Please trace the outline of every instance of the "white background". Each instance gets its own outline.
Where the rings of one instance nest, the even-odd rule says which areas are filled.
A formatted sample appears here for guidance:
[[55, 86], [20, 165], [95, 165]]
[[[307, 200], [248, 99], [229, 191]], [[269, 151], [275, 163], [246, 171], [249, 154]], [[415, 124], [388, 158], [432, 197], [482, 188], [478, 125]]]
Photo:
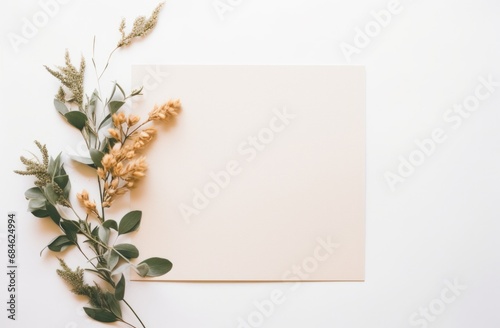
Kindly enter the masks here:
[[[357, 54], [352, 55], [350, 64], [367, 65], [367, 158], [366, 283], [305, 283], [292, 293], [288, 284], [234, 284], [128, 283], [128, 298], [149, 327], [202, 328], [238, 328], [238, 318], [259, 317], [255, 303], [267, 299], [274, 288], [286, 291], [286, 301], [275, 307], [268, 317], [252, 327], [360, 327], [426, 327], [409, 323], [412, 314], [431, 305], [441, 310], [429, 327], [466, 328], [470, 327], [493, 328], [500, 326], [500, 253], [499, 222], [500, 150], [499, 87], [456, 129], [442, 118], [444, 113], [474, 94], [480, 76], [500, 81], [500, 6], [495, 0], [401, 0], [401, 11]], [[64, 49], [69, 48], [76, 62], [80, 52], [88, 59], [88, 85], [93, 85], [90, 63], [93, 35], [97, 36], [97, 59], [100, 66], [119, 37], [117, 27], [121, 17], [132, 19], [139, 14], [149, 14], [157, 1], [68, 1], [16, 51], [9, 41], [9, 32], [21, 36], [25, 17], [29, 20], [43, 9], [38, 2], [5, 0], [1, 12], [1, 68], [2, 146], [0, 215], [6, 217], [8, 210], [19, 213], [19, 269], [18, 322], [6, 320], [6, 274], [0, 280], [0, 327], [82, 328], [102, 326], [88, 320], [79, 310], [86, 302], [70, 294], [54, 272], [57, 264], [54, 254], [46, 252], [40, 257], [39, 252], [57, 232], [47, 221], [35, 218], [25, 211], [24, 191], [31, 186], [31, 179], [13, 175], [12, 170], [21, 167], [17, 157], [35, 148], [31, 140], [38, 139], [47, 144], [52, 154], [77, 147], [79, 138], [58, 116], [51, 103], [58, 83], [44, 71], [42, 65], [62, 64]], [[349, 64], [339, 47], [342, 42], [353, 44], [357, 26], [362, 29], [374, 19], [370, 13], [387, 7], [388, 1], [251, 0], [233, 1], [233, 10], [220, 17], [209, 0], [168, 0], [156, 30], [143, 42], [116, 54], [107, 81], [116, 79], [126, 86], [130, 85], [130, 64], [232, 64]], [[434, 128], [442, 128], [448, 137], [413, 173], [392, 191], [383, 175], [389, 171], [397, 173], [400, 157], [407, 158], [416, 148], [414, 140], [429, 138]], [[441, 294], [454, 279], [467, 288], [442, 309]], [[0, 227], [2, 264], [6, 259], [6, 226], [4, 222]], [[79, 258], [69, 262], [77, 266]]]

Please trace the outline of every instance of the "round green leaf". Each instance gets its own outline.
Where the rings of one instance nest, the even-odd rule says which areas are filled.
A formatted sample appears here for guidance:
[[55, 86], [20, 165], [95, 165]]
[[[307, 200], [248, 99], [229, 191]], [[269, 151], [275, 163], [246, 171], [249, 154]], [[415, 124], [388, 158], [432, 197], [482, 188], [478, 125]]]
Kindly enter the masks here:
[[80, 130], [82, 130], [85, 126], [87, 121], [87, 117], [84, 113], [77, 111], [71, 111], [63, 115], [71, 125]]
[[102, 158], [103, 158], [105, 154], [102, 152], [98, 150], [94, 149], [90, 149], [90, 155], [94, 165], [97, 167], [101, 167], [102, 169]]
[[69, 111], [66, 105], [62, 102], [57, 99], [54, 99], [54, 105], [57, 111], [62, 115], [64, 115], [69, 112]]
[[143, 264], [147, 264], [149, 268], [148, 273], [147, 271], [146, 276], [151, 277], [155, 277], [160, 276], [165, 274], [171, 270], [173, 265], [172, 264], [169, 260], [162, 258], [157, 257], [153, 257], [142, 261], [139, 265]]
[[34, 187], [29, 189], [25, 192], [25, 195], [26, 199], [41, 199], [45, 200], [45, 196], [43, 194], [42, 190], [38, 187]]
[[149, 266], [145, 263], [142, 263], [136, 266], [135, 265], [135, 270], [141, 277], [145, 277], [147, 274], [149, 270]]

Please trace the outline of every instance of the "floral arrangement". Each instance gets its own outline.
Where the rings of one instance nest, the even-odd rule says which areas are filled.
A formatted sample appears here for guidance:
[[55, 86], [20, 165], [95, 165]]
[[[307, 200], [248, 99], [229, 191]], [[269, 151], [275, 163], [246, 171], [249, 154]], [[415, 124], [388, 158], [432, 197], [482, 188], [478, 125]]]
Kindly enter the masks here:
[[172, 264], [169, 260], [157, 257], [149, 258], [137, 263], [133, 260], [140, 256], [137, 247], [129, 243], [119, 243], [121, 237], [137, 230], [140, 226], [142, 212], [137, 210], [128, 213], [119, 220], [107, 217], [106, 212], [118, 197], [125, 194], [145, 176], [147, 166], [143, 151], [156, 134], [154, 123], [171, 120], [179, 113], [181, 106], [179, 100], [169, 101], [160, 106], [155, 106], [145, 118], [126, 112], [123, 105], [132, 98], [141, 95], [142, 87], [128, 93], [116, 82], [110, 95], [105, 99], [100, 91], [100, 81], [109, 66], [111, 57], [119, 49], [130, 46], [135, 41], [148, 35], [156, 26], [163, 3], [156, 7], [149, 18], [143, 16], [136, 18], [130, 31], [126, 32], [126, 21], [122, 19], [119, 29], [121, 37], [103, 69], [99, 72], [93, 57], [92, 62], [97, 81], [97, 87], [90, 96], [84, 90], [84, 83], [86, 63], [83, 57], [78, 67], [73, 66], [69, 52], [65, 53], [65, 65], [54, 68], [46, 67], [47, 71], [62, 83], [54, 99], [55, 108], [63, 119], [81, 133], [88, 150], [88, 157], [72, 156], [72, 159], [91, 167], [95, 175], [99, 193], [97, 198], [82, 189], [75, 195], [80, 205], [76, 206], [69, 200], [72, 186], [60, 154], [54, 158], [50, 157], [47, 147], [39, 142], [34, 141], [42, 157], [20, 158], [26, 169], [14, 171], [20, 175], [35, 176], [34, 186], [26, 191], [25, 196], [28, 201], [28, 209], [35, 217], [50, 218], [62, 233], [46, 245], [50, 251], [61, 252], [68, 248], [76, 248], [85, 259], [85, 268], [71, 269], [63, 259], [59, 257], [60, 267], [56, 272], [70, 287], [72, 292], [87, 298], [90, 306], [83, 309], [94, 320], [107, 323], [119, 321], [131, 327], [135, 327], [132, 323], [125, 321], [122, 311], [123, 304], [129, 308], [141, 326], [145, 327], [144, 323], [125, 299], [126, 280], [123, 273], [131, 267], [141, 277], [161, 276], [171, 270]]

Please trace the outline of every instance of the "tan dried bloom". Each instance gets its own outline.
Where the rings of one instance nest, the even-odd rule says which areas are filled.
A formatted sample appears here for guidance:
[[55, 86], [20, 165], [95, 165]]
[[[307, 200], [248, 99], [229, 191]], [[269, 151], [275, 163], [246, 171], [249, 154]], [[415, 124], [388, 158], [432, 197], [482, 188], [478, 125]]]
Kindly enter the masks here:
[[149, 114], [148, 120], [153, 121], [164, 121], [168, 120], [173, 117], [177, 116], [181, 108], [181, 103], [179, 99], [175, 100], [170, 100], [165, 103], [161, 106], [155, 105], [153, 109]]
[[132, 114], [127, 117], [127, 125], [131, 127], [138, 123], [140, 121], [140, 117]]
[[89, 199], [89, 195], [87, 191], [84, 188], [81, 193], [77, 193], [77, 199], [82, 202], [87, 200]]
[[98, 215], [96, 203], [94, 201], [90, 201], [88, 192], [85, 189], [81, 191], [83, 192], [77, 193], [77, 198], [80, 202], [82, 206], [84, 206], [88, 214], [92, 213]]
[[121, 135], [120, 130], [112, 128], [111, 128], [107, 130], [109, 131], [108, 132], [113, 139], [117, 140], [121, 140]]
[[112, 115], [112, 118], [114, 126], [118, 128], [119, 127], [126, 121], [126, 117], [124, 113], [122, 112], [118, 113], [116, 113]]

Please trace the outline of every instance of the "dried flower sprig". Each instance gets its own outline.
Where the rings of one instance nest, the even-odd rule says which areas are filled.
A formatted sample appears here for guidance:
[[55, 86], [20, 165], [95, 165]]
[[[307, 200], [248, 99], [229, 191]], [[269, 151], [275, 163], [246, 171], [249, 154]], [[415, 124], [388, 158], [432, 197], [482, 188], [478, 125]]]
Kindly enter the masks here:
[[133, 24], [132, 30], [127, 34], [125, 34], [126, 23], [125, 19], [122, 20], [120, 25], [119, 30], [122, 36], [120, 40], [117, 45], [118, 48], [127, 46], [131, 44], [134, 39], [144, 37], [153, 30], [157, 23], [159, 15], [164, 3], [160, 3], [154, 10], [150, 17], [148, 19], [144, 16], [137, 17]]
[[[173, 119], [181, 109], [180, 100], [171, 100], [153, 108], [145, 119], [135, 114], [126, 114], [122, 109], [124, 104], [132, 98], [141, 95], [142, 88], [134, 90], [127, 95], [119, 84], [115, 83], [110, 96], [103, 102], [100, 89], [100, 80], [109, 65], [112, 54], [119, 48], [130, 45], [133, 41], [150, 33], [156, 25], [163, 3], [157, 6], [149, 18], [137, 17], [129, 34], [125, 33], [125, 20], [121, 22], [119, 29], [121, 37], [117, 47], [110, 53], [107, 63], [99, 75], [94, 57], [92, 61], [96, 74], [98, 87], [89, 97], [84, 93], [85, 59], [81, 59], [79, 69], [72, 64], [69, 53], [65, 53], [65, 65], [53, 69], [45, 66], [49, 73], [58, 79], [61, 84], [54, 100], [55, 108], [68, 123], [80, 131], [89, 151], [89, 157], [69, 157], [93, 168], [97, 179], [99, 193], [96, 200], [84, 189], [75, 194], [86, 215], [78, 215], [79, 209], [74, 207], [70, 200], [71, 184], [60, 154], [54, 159], [50, 157], [46, 146], [37, 141], [35, 143], [41, 154], [41, 159], [20, 157], [25, 169], [14, 172], [35, 177], [34, 187], [26, 191], [25, 196], [29, 201], [29, 211], [38, 217], [49, 217], [60, 229], [62, 234], [53, 239], [46, 247], [53, 252], [60, 252], [69, 247], [75, 247], [85, 258], [89, 268], [72, 270], [63, 259], [59, 259], [61, 268], [57, 270], [58, 275], [69, 285], [73, 293], [87, 297], [91, 307], [83, 307], [88, 316], [100, 322], [121, 322], [131, 327], [136, 327], [124, 319], [121, 308], [122, 302], [130, 309], [141, 325], [146, 326], [124, 298], [126, 281], [122, 272], [129, 267], [143, 277], [161, 276], [171, 270], [173, 264], [166, 259], [155, 257], [147, 259], [137, 264], [131, 261], [139, 257], [139, 251], [134, 245], [127, 243], [116, 244], [117, 239], [140, 228], [142, 211], [131, 211], [117, 221], [106, 217], [106, 209], [111, 207], [116, 198], [128, 192], [145, 176], [147, 168], [146, 157], [141, 153], [153, 139], [157, 132], [152, 124]], [[101, 283], [86, 284], [85, 273], [91, 273], [101, 279]], [[60, 206], [69, 208], [74, 216], [71, 220]], [[83, 248], [84, 244], [93, 253], [90, 258]]]

